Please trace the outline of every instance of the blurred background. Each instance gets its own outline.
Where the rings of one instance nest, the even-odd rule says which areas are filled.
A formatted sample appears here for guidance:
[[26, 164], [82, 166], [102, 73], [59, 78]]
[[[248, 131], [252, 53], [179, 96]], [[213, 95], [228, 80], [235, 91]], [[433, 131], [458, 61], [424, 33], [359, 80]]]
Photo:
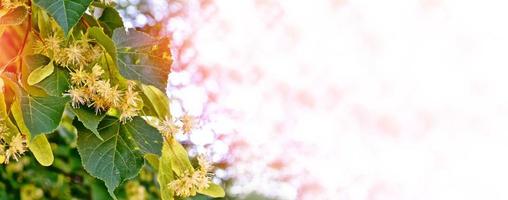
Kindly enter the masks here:
[[187, 114], [200, 118], [199, 128], [179, 139], [192, 149], [191, 154], [207, 153], [217, 165], [215, 182], [227, 184], [229, 199], [351, 199], [355, 200], [410, 199], [507, 199], [508, 163], [505, 156], [508, 151], [508, 69], [508, 27], [503, 23], [508, 19], [507, 2], [494, 0], [388, 0], [384, 1], [354, 0], [319, 0], [311, 1], [289, 0], [116, 0], [122, 15], [131, 27], [153, 27], [153, 32], [171, 37], [174, 63], [167, 92], [172, 100], [171, 110], [175, 116]]

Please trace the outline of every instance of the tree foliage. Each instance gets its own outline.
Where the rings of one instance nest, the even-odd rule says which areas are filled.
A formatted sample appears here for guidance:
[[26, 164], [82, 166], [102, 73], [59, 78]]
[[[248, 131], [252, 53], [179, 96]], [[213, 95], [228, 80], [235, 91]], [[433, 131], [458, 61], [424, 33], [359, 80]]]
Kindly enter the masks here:
[[[138, 176], [145, 166], [155, 170], [154, 185], [158, 186], [161, 199], [177, 199], [195, 196], [199, 193], [213, 197], [224, 197], [224, 190], [219, 186], [212, 183], [209, 175], [210, 165], [200, 156], [196, 165], [191, 164], [186, 149], [173, 137], [185, 127], [189, 127], [190, 120], [184, 120], [182, 125], [169, 113], [169, 101], [164, 92], [170, 71], [171, 59], [168, 39], [155, 37], [138, 30], [126, 30], [118, 13], [109, 2], [94, 0], [0, 0], [0, 42], [7, 45], [0, 47], [0, 88], [2, 92], [0, 96], [0, 164], [23, 160], [22, 155], [29, 150], [42, 166], [62, 165], [60, 160], [55, 158], [56, 150], [61, 148], [70, 149], [76, 148], [83, 168], [88, 174], [104, 183], [111, 198], [116, 199], [119, 193], [117, 188], [125, 182]], [[56, 132], [69, 141], [60, 144], [68, 147], [55, 147], [51, 139]], [[12, 183], [2, 183], [0, 187], [15, 187], [4, 185]], [[90, 178], [94, 185], [100, 182]]]

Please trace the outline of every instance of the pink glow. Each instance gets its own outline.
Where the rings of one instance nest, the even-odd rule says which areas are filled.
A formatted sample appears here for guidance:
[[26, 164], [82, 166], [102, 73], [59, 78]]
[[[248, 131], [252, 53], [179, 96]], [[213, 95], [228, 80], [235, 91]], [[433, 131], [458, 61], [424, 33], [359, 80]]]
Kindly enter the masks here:
[[[176, 38], [187, 34], [192, 43], [187, 44], [188, 51], [179, 54], [175, 71], [170, 78], [172, 82], [169, 92], [173, 98], [181, 99], [186, 110], [181, 111], [178, 102], [172, 103], [176, 114], [185, 112], [206, 118], [201, 136], [190, 140], [220, 152], [215, 161], [227, 160], [233, 166], [226, 173], [237, 180], [230, 193], [239, 194], [256, 191], [282, 199], [409, 199], [507, 199], [508, 162], [505, 155], [508, 150], [508, 30], [504, 24], [508, 18], [507, 3], [503, 1], [445, 0], [390, 0], [386, 1], [340, 0], [298, 1], [293, 0], [211, 1], [201, 7], [198, 0], [188, 2], [194, 10], [182, 22], [174, 18]], [[223, 142], [212, 142], [218, 138]]]

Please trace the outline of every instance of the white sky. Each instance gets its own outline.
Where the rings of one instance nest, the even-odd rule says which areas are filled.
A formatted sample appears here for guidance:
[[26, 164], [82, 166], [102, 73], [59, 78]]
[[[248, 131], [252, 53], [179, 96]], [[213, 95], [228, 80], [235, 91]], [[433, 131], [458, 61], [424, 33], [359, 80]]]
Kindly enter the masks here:
[[[218, 125], [235, 129], [238, 134], [236, 140], [246, 142], [248, 147], [235, 152], [232, 156], [236, 162], [232, 171], [239, 180], [231, 192], [259, 191], [277, 196], [282, 199], [370, 199], [374, 200], [419, 199], [508, 199], [507, 183], [508, 179], [508, 63], [508, 2], [496, 0], [317, 0], [313, 1], [293, 0], [269, 0], [247, 1], [214, 0], [216, 12], [205, 23], [201, 24], [193, 40], [197, 54], [194, 63], [211, 71], [211, 76], [203, 86], [186, 88], [176, 93], [187, 103], [190, 112], [201, 113], [205, 89], [219, 93], [217, 106], [235, 111], [218, 115], [230, 120]], [[189, 76], [189, 71], [172, 74], [176, 81]], [[275, 160], [286, 163], [284, 168], [269, 167]]]

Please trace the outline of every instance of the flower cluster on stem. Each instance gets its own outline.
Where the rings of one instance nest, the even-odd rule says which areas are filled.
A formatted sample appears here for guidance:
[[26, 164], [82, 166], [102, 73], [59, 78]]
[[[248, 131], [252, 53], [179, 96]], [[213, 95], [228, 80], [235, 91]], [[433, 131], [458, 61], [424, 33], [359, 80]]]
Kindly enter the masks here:
[[188, 171], [184, 172], [182, 176], [177, 179], [172, 181], [168, 185], [174, 192], [176, 196], [185, 197], [195, 196], [198, 191], [203, 190], [209, 187], [211, 178], [210, 177], [208, 171], [211, 170], [211, 166], [209, 162], [202, 156], [198, 156], [199, 169], [192, 172]]
[[49, 57], [54, 58], [54, 61], [59, 65], [71, 69], [79, 69], [94, 63], [103, 54], [103, 50], [98, 44], [92, 44], [92, 40], [89, 39], [84, 36], [80, 40], [69, 41], [66, 45], [62, 37], [55, 34], [42, 39], [35, 44], [34, 51]]
[[25, 153], [27, 148], [26, 141], [26, 140], [23, 136], [19, 134], [11, 138], [9, 143], [6, 142], [8, 141], [6, 137], [9, 133], [9, 129], [6, 124], [4, 120], [0, 118], [0, 155], [3, 159], [3, 163], [4, 163], [8, 164], [11, 159], [13, 159], [17, 161], [21, 156], [21, 155]]
[[139, 95], [135, 90], [136, 84], [134, 81], [128, 81], [126, 90], [120, 90], [118, 85], [112, 86], [109, 80], [104, 80], [102, 76], [104, 72], [101, 66], [95, 65], [90, 72], [88, 72], [81, 68], [75, 71], [70, 73], [71, 77], [71, 87], [68, 91], [68, 94], [71, 98], [71, 103], [74, 108], [77, 108], [82, 105], [94, 108], [96, 113], [105, 112], [112, 108], [117, 109], [120, 113], [120, 121], [125, 123], [127, 121], [138, 115], [142, 101]]

